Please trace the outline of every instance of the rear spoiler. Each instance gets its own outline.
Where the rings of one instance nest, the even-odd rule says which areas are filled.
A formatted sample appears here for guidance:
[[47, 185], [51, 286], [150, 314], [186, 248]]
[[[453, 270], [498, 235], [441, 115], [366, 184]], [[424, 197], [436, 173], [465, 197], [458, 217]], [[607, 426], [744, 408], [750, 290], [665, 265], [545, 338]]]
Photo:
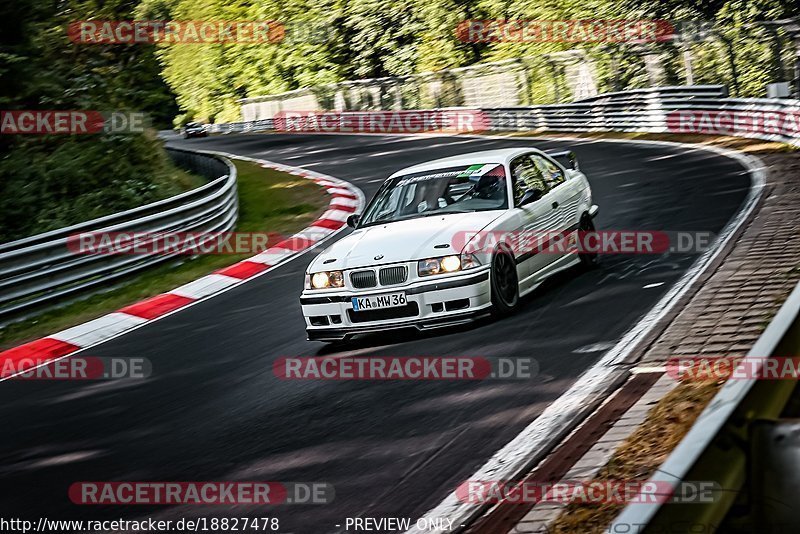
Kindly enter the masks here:
[[562, 151], [545, 151], [546, 154], [557, 161], [565, 167], [569, 169], [575, 170], [579, 170], [579, 167], [576, 155], [570, 150], [564, 150]]

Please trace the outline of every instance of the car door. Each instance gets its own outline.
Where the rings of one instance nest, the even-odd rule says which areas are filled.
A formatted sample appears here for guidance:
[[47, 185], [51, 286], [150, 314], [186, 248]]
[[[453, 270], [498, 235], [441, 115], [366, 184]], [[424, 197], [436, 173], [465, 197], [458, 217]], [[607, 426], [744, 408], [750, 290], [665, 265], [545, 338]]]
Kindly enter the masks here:
[[[553, 254], [539, 253], [537, 246], [543, 234], [550, 231], [555, 211], [552, 206], [552, 201], [547, 201], [550, 197], [550, 188], [541, 167], [532, 158], [532, 154], [526, 154], [513, 159], [510, 166], [515, 207], [520, 211], [519, 226], [516, 230], [525, 238], [516, 241], [520, 244], [515, 252], [515, 256], [518, 263], [518, 271], [524, 292], [526, 281], [530, 282], [532, 276], [546, 268], [554, 259]], [[523, 199], [533, 188], [541, 189], [543, 194], [541, 198], [533, 202], [521, 205]]]
[[[551, 211], [546, 222], [552, 238], [549, 242], [545, 253], [550, 261], [546, 263], [545, 267], [559, 268], [562, 264], [555, 264], [562, 259], [572, 250], [569, 245], [574, 242], [575, 236], [574, 231], [579, 221], [577, 210], [577, 206], [580, 200], [581, 185], [579, 181], [572, 179], [560, 166], [550, 159], [540, 154], [535, 154], [530, 157], [536, 165], [540, 168], [548, 183], [549, 189], [548, 194], [541, 200], [550, 206]], [[550, 272], [544, 271], [541, 275], [546, 276]]]

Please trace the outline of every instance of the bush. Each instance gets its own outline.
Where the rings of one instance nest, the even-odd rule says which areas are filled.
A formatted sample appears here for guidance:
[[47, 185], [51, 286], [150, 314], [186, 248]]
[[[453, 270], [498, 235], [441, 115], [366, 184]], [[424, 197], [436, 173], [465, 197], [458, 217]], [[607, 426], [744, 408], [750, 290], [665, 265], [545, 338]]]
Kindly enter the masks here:
[[192, 185], [187, 174], [174, 168], [157, 139], [146, 135], [118, 136], [81, 136], [41, 138], [21, 141], [0, 161], [0, 242], [5, 242], [128, 209], [179, 193]]

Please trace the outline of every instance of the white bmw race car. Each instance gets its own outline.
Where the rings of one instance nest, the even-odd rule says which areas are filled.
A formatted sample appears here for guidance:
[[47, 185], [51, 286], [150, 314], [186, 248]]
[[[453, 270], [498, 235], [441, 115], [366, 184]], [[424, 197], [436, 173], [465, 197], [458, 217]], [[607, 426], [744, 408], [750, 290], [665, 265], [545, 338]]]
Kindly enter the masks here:
[[592, 202], [590, 186], [571, 152], [548, 153], [532, 148], [513, 148], [466, 154], [432, 161], [400, 170], [386, 180], [361, 215], [353, 214], [347, 221], [355, 230], [320, 253], [308, 267], [300, 300], [309, 340], [340, 341], [357, 334], [411, 326], [422, 330], [462, 323], [492, 312], [501, 316], [515, 311], [521, 298], [543, 282], [546, 277], [579, 263], [590, 265], [596, 261], [596, 254], [581, 252], [573, 247], [576, 231], [594, 231], [592, 220], [598, 209]]

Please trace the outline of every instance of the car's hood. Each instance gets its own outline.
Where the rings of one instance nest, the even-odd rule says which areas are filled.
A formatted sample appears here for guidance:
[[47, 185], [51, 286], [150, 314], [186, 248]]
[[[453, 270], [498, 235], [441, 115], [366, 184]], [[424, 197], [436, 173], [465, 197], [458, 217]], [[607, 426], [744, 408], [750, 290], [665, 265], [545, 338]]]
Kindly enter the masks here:
[[479, 232], [502, 214], [504, 210], [493, 211], [475, 212], [424, 217], [368, 227], [356, 230], [351, 234], [335, 243], [325, 250], [314, 260], [309, 268], [309, 272], [350, 269], [370, 265], [409, 261], [461, 253], [460, 246], [457, 251], [454, 239], [463, 246], [464, 240], [463, 234], [458, 240], [460, 232]]

